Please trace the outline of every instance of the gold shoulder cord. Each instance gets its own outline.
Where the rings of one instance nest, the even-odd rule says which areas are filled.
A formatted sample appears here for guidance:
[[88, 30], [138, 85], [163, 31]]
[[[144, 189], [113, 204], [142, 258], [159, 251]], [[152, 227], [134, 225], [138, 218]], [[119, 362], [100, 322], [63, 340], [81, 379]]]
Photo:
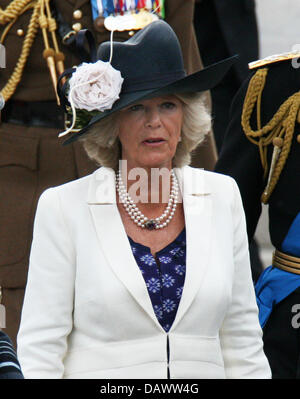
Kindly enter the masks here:
[[[264, 178], [266, 178], [269, 170], [268, 182], [260, 200], [266, 205], [277, 183], [290, 151], [296, 120], [300, 123], [300, 92], [296, 93], [287, 99], [279, 108], [275, 114], [265, 126], [261, 127], [261, 97], [265, 84], [268, 71], [268, 68], [260, 68], [253, 76], [249, 84], [243, 107], [241, 122], [245, 135], [250, 141], [258, 146], [261, 161], [264, 172]], [[252, 130], [249, 122], [255, 106], [256, 105], [257, 130]], [[274, 147], [271, 164], [269, 169], [267, 162], [267, 147], [272, 143]]]
[[[6, 36], [10, 29], [21, 15], [32, 7], [33, 11], [25, 38], [20, 56], [12, 74], [1, 92], [6, 102], [13, 95], [22, 77], [24, 68], [28, 58], [31, 48], [39, 27], [42, 31], [45, 48], [43, 55], [47, 62], [56, 96], [59, 105], [59, 101], [56, 90], [57, 78], [56, 70], [60, 75], [64, 70], [64, 55], [59, 49], [55, 32], [57, 28], [56, 21], [51, 17], [50, 0], [13, 0], [4, 11], [0, 7], [0, 25], [6, 25], [4, 30], [0, 39], [0, 43], [3, 44]], [[54, 48], [49, 47], [48, 30], [50, 33]]]

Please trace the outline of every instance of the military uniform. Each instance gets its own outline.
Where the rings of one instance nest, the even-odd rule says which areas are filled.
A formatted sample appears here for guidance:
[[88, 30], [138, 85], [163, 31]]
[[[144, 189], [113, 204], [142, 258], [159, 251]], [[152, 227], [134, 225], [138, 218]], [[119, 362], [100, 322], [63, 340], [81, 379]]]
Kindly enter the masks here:
[[[256, 290], [260, 321], [263, 328], [264, 350], [269, 360], [274, 378], [300, 378], [300, 331], [297, 313], [300, 302], [300, 225], [299, 220], [300, 204], [298, 191], [300, 174], [300, 112], [300, 102], [298, 93], [300, 89], [300, 72], [298, 58], [300, 54], [276, 56], [253, 65], [254, 69], [242, 86], [232, 104], [230, 121], [218, 162], [216, 166], [217, 171], [231, 176], [236, 179], [240, 189], [246, 214], [249, 242], [252, 239], [261, 213], [261, 201], [269, 204], [269, 227], [270, 237], [275, 250], [272, 266], [264, 270], [256, 285]], [[261, 153], [256, 145], [260, 139]]]
[[211, 90], [212, 104], [212, 112], [214, 119], [214, 135], [218, 151], [220, 151], [224, 136], [229, 120], [229, 110], [231, 101], [248, 74], [248, 63], [259, 58], [258, 34], [254, 0], [196, 0], [194, 20], [195, 31], [202, 61], [205, 66], [219, 61], [233, 55], [238, 54], [239, 58], [228, 73], [221, 83]]
[[[196, 35], [201, 56], [204, 66], [209, 65], [227, 57], [238, 54], [239, 58], [219, 85], [218, 85], [211, 90], [213, 124], [214, 136], [219, 153], [224, 139], [225, 132], [229, 122], [229, 115], [230, 105], [239, 88], [248, 75], [248, 63], [259, 58], [258, 33], [254, 0], [196, 0], [195, 8], [194, 23]], [[250, 254], [252, 277], [255, 282], [263, 270], [256, 241], [252, 240], [249, 250]]]
[[[61, 146], [63, 139], [57, 139], [58, 133], [64, 130], [63, 114], [56, 104], [56, 99], [48, 69], [42, 55], [44, 47], [41, 31], [39, 30], [31, 49], [22, 78], [14, 94], [2, 111], [2, 120], [0, 128], [0, 301], [6, 308], [6, 331], [15, 345], [27, 276], [28, 260], [32, 236], [32, 229], [36, 206], [40, 194], [50, 186], [55, 186], [83, 176], [93, 172], [98, 166], [87, 158], [80, 144]], [[166, 20], [173, 28], [177, 34], [182, 46], [186, 70], [190, 73], [200, 69], [201, 65], [192, 23], [194, 7], [194, 1], [165, 0]], [[66, 0], [54, 2], [67, 24], [74, 29], [87, 28], [93, 32], [98, 43], [109, 40], [111, 35], [102, 24], [94, 24], [91, 12], [90, 0]], [[32, 11], [27, 11], [17, 19], [11, 28], [4, 42], [7, 54], [6, 67], [0, 71], [0, 85], [1, 89], [5, 86], [18, 60]], [[216, 157], [213, 139], [211, 138], [203, 149], [196, 150], [193, 165], [213, 169]], [[65, 68], [77, 65], [79, 61], [74, 53], [59, 40], [59, 45], [65, 56]], [[126, 41], [132, 33], [125, 31], [123, 32], [114, 32], [114, 40]], [[1, 9], [6, 8], [10, 1], [0, 0]], [[2, 34], [5, 26], [1, 26], [0, 34]]]

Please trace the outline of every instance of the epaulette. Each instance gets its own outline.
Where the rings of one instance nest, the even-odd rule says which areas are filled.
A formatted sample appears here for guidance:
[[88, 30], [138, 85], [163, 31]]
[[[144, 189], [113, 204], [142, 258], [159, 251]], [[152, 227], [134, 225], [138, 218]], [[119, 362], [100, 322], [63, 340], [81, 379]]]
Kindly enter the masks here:
[[[249, 69], [255, 69], [264, 66], [274, 63], [300, 58], [300, 50], [293, 50], [295, 51], [287, 52], [270, 56], [267, 57], [260, 60], [255, 61], [248, 64]], [[299, 65], [298, 62], [297, 65]]]
[[[300, 64], [298, 60], [300, 57], [300, 51], [294, 51], [271, 56], [249, 64], [249, 69], [257, 69], [251, 78], [249, 83], [244, 101], [241, 119], [241, 124], [247, 139], [258, 147], [261, 162], [264, 173], [264, 179], [267, 179], [266, 186], [260, 200], [266, 204], [276, 186], [289, 154], [295, 129], [296, 122], [300, 123], [300, 91], [296, 91], [282, 103], [276, 112], [263, 127], [261, 123], [261, 99], [269, 70], [269, 65], [275, 63], [289, 60], [294, 68], [299, 68]], [[256, 113], [257, 126], [254, 130], [251, 126], [251, 116]], [[268, 148], [273, 145], [273, 151], [270, 165], [268, 165]], [[267, 100], [273, 102], [270, 96]]]

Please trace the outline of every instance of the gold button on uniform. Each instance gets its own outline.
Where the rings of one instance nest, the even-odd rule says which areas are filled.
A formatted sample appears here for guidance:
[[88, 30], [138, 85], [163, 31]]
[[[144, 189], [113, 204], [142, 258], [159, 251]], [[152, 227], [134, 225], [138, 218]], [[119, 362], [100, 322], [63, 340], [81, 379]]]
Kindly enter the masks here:
[[22, 29], [18, 29], [17, 31], [17, 35], [21, 37], [22, 36], [24, 35], [24, 30]]
[[297, 141], [300, 145], [300, 135], [297, 135]]
[[79, 32], [82, 28], [82, 27], [81, 23], [76, 23], [72, 25], [72, 28], [75, 32]]
[[73, 15], [74, 19], [78, 20], [82, 18], [82, 11], [80, 10], [75, 10], [73, 13]]

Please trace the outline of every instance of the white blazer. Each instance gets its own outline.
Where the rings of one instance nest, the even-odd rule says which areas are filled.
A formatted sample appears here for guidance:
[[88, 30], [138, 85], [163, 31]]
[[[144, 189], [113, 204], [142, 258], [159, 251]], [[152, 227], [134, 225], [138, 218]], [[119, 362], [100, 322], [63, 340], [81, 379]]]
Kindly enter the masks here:
[[187, 239], [186, 274], [182, 296], [174, 323], [168, 333], [162, 328], [155, 315], [145, 282], [133, 255], [116, 203], [114, 173], [112, 169], [102, 167], [89, 176], [45, 191], [41, 197], [37, 209], [27, 285], [18, 340], [18, 356], [25, 378], [167, 378], [168, 369], [171, 378], [197, 379], [216, 378], [270, 378], [271, 374], [268, 362], [263, 351], [262, 333], [258, 320], [258, 312], [251, 276], [244, 214], [238, 189], [234, 180], [226, 176], [189, 167], [175, 169], [183, 195]]

